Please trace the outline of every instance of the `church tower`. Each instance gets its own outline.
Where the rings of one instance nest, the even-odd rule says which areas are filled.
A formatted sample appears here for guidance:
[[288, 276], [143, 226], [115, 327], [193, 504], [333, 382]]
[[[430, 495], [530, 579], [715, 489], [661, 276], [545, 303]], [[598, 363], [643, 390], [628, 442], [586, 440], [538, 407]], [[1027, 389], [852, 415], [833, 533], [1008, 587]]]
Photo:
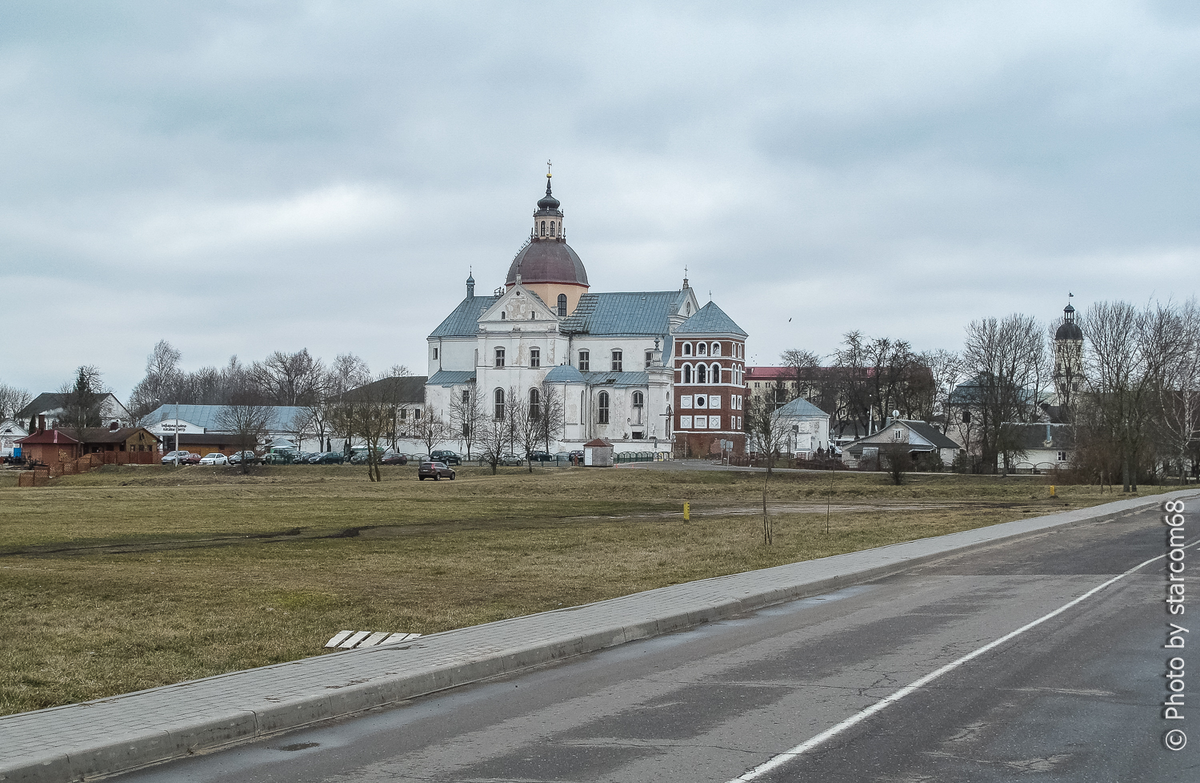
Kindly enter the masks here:
[[547, 172], [546, 195], [537, 202], [537, 208], [533, 215], [534, 222], [529, 239], [513, 260], [506, 279], [506, 288], [512, 288], [518, 281], [527, 289], [535, 293], [562, 319], [573, 312], [581, 296], [589, 290], [587, 274], [580, 258], [566, 243], [561, 204], [551, 193], [551, 173]]
[[1059, 407], [1063, 418], [1069, 417], [1071, 408], [1076, 401], [1083, 382], [1083, 364], [1082, 360], [1083, 342], [1083, 332], [1076, 322], [1075, 309], [1069, 303], [1064, 309], [1062, 323], [1055, 332], [1054, 345], [1054, 380], [1056, 395], [1056, 403]]

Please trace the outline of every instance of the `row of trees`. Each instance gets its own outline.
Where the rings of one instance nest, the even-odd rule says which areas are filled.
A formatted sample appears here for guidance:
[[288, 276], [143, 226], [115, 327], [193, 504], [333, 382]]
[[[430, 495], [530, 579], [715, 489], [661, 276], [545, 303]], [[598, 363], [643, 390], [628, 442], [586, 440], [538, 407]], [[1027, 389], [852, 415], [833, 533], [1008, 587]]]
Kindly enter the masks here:
[[551, 442], [559, 437], [564, 427], [565, 413], [562, 395], [551, 383], [529, 389], [525, 399], [512, 387], [493, 397], [487, 406], [474, 388], [462, 391], [459, 397], [452, 399], [449, 407], [450, 429], [447, 435], [463, 442], [470, 459], [472, 447], [479, 446], [480, 458], [491, 467], [494, 474], [506, 454], [522, 454], [532, 472], [532, 453], [542, 450], [549, 451]]
[[833, 435], [866, 435], [880, 428], [894, 409], [904, 418], [924, 420], [959, 439], [968, 455], [961, 469], [983, 472], [1009, 471], [1023, 454], [1020, 424], [1050, 421], [1070, 423], [1075, 441], [1074, 466], [1092, 478], [1107, 482], [1119, 475], [1127, 492], [1136, 489], [1139, 472], [1181, 474], [1187, 464], [1200, 465], [1200, 307], [1192, 299], [1184, 303], [1149, 303], [1141, 308], [1125, 302], [1099, 302], [1077, 318], [1087, 346], [1078, 365], [1065, 353], [1056, 366], [1054, 334], [1062, 321], [1046, 324], [1022, 313], [970, 322], [961, 351], [913, 352], [906, 341], [847, 333], [825, 367], [820, 356], [804, 350], [785, 351], [780, 360], [794, 371], [762, 396], [767, 404], [760, 410], [747, 410], [746, 429], [759, 444], [769, 442], [770, 412], [795, 396], [803, 396], [833, 416]]

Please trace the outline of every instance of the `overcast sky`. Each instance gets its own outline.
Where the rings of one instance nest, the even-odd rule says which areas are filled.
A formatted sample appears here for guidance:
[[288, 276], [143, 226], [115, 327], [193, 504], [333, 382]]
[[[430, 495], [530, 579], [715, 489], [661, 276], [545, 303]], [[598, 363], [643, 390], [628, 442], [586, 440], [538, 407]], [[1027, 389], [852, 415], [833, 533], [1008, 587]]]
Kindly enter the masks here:
[[0, 308], [0, 381], [36, 392], [58, 388], [80, 364], [95, 364], [121, 399], [144, 374], [147, 353], [162, 338], [181, 350], [186, 369], [304, 348], [326, 360], [353, 351], [379, 371], [399, 362], [425, 373], [425, 337], [460, 300], [471, 268], [482, 293], [498, 287], [526, 235], [550, 158], [571, 244], [585, 262], [593, 291], [678, 289], [686, 267], [702, 303], [711, 298], [748, 332], [752, 363], [771, 364], [788, 347], [833, 352], [846, 330], [906, 339], [917, 349], [958, 348], [969, 320], [1021, 311], [1049, 322], [1075, 292], [1075, 307], [1110, 299], [1188, 298], [1200, 279], [1200, 4], [1185, 2], [1006, 2], [488, 3], [322, 2], [36, 2], [0, 9]]

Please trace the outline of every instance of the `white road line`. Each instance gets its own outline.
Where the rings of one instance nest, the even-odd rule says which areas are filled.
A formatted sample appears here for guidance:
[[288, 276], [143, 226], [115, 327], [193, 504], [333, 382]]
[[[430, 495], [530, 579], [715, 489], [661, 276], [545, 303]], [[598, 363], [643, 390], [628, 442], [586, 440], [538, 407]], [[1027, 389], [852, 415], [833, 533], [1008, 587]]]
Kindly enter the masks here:
[[[1101, 584], [1059, 608], [926, 675], [808, 740], [772, 758], [727, 783], [742, 783], [753, 780], [783, 765], [859, 723], [947, 673], [1031, 629], [1057, 616], [1118, 581], [1150, 564], [1165, 558], [1165, 554], [1148, 560]], [[1186, 549], [1196, 546], [1200, 540], [1182, 547]]]

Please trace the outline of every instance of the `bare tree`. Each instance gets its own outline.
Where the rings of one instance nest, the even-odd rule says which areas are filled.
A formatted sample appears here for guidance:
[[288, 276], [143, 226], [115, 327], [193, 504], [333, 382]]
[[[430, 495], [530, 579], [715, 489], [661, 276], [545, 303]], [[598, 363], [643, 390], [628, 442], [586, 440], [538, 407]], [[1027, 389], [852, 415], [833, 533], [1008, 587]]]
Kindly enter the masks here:
[[953, 421], [954, 415], [950, 402], [951, 394], [963, 376], [963, 361], [957, 352], [941, 349], [920, 355], [920, 363], [928, 368], [931, 376], [930, 395], [928, 406], [930, 414], [929, 419], [940, 427], [942, 434], [946, 433]]
[[33, 401], [33, 395], [26, 390], [0, 383], [0, 421], [8, 419], [15, 419], [19, 412]]
[[506, 452], [505, 445], [510, 440], [510, 417], [508, 413], [509, 404], [503, 403], [498, 403], [494, 405], [493, 415], [484, 415], [481, 419], [478, 429], [480, 445], [482, 449], [481, 461], [489, 465], [494, 475]]
[[470, 461], [472, 445], [480, 438], [479, 428], [482, 422], [482, 411], [477, 389], [473, 385], [462, 390], [459, 396], [450, 398], [449, 410], [451, 426], [466, 447], [466, 459]]
[[879, 457], [883, 469], [897, 486], [901, 485], [906, 474], [911, 471], [913, 465], [912, 457], [907, 444], [897, 443], [887, 443], [880, 448]]
[[551, 441], [557, 439], [560, 433], [564, 433], [565, 425], [565, 402], [559, 390], [552, 384], [543, 382], [541, 397], [541, 434], [545, 443], [545, 451], [549, 454]]
[[1157, 353], [1162, 349], [1171, 350], [1172, 340], [1159, 338], [1156, 332], [1163, 327], [1164, 314], [1149, 308], [1140, 311], [1126, 302], [1099, 302], [1089, 308], [1082, 327], [1091, 345], [1086, 357], [1087, 399], [1080, 409], [1080, 415], [1090, 418], [1091, 433], [1108, 441], [1119, 460], [1124, 492], [1137, 491], [1138, 468], [1150, 434], [1155, 395], [1163, 368], [1173, 357]]
[[308, 404], [320, 398], [327, 376], [322, 362], [310, 356], [306, 348], [292, 354], [276, 351], [269, 355], [264, 361], [253, 366], [251, 375], [259, 389], [277, 405], [292, 406]]
[[510, 411], [511, 425], [514, 436], [523, 451], [528, 467], [528, 471], [532, 473], [533, 464], [532, 453], [543, 439], [544, 427], [542, 404], [543, 391], [541, 387], [533, 387], [528, 390], [528, 397], [524, 400], [517, 400], [514, 396]]
[[1174, 461], [1178, 469], [1179, 484], [1184, 484], [1189, 452], [1200, 439], [1200, 310], [1194, 298], [1181, 305], [1171, 305], [1159, 308], [1161, 328], [1155, 330], [1153, 336], [1158, 344], [1152, 349], [1163, 358], [1155, 378], [1156, 434], [1164, 452], [1164, 462]]
[[145, 377], [130, 391], [129, 410], [135, 421], [140, 422], [158, 406], [177, 399], [181, 376], [179, 365], [181, 353], [165, 340], [160, 340], [155, 345], [147, 360]]
[[976, 426], [983, 469], [993, 473], [1000, 464], [1006, 474], [1021, 451], [1020, 439], [1012, 424], [1038, 420], [1044, 383], [1048, 380], [1044, 331], [1033, 317], [1013, 313], [1001, 321], [991, 318], [970, 322], [963, 353], [964, 366], [972, 378], [969, 386], [971, 398], [963, 403]]
[[[232, 392], [229, 402], [222, 407], [216, 418], [217, 427], [232, 434], [239, 452], [253, 451], [257, 450], [259, 442], [266, 434], [272, 412], [270, 407], [263, 405], [256, 390], [248, 386], [240, 391]], [[248, 473], [250, 461], [243, 453], [240, 462], [242, 473]]]
[[415, 433], [418, 439], [426, 445], [426, 452], [431, 454], [435, 447], [445, 441], [449, 431], [445, 421], [431, 408], [427, 409], [415, 427]]

